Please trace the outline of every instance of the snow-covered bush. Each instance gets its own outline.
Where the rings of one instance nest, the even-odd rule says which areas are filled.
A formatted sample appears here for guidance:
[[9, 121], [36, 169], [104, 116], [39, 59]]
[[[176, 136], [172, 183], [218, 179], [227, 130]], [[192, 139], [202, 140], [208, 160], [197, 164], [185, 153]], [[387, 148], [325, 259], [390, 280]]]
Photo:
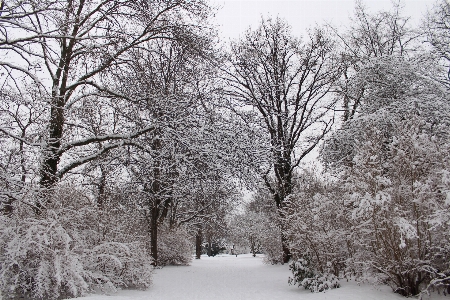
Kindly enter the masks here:
[[266, 226], [264, 216], [260, 213], [250, 211], [246, 211], [245, 214], [236, 215], [232, 220], [230, 230], [234, 243], [249, 249], [254, 256], [262, 251], [262, 242], [265, 236]]
[[329, 289], [338, 288], [340, 287], [339, 279], [333, 274], [327, 273], [328, 274], [313, 275], [315, 276], [311, 278], [307, 278], [302, 281], [301, 284], [305, 289], [309, 289], [312, 292], [322, 292]]
[[290, 247], [294, 261], [308, 255], [308, 260], [317, 272], [323, 273], [330, 272], [337, 276], [344, 276], [344, 263], [349, 256], [354, 252], [345, 213], [345, 205], [340, 196], [342, 189], [333, 183], [320, 178], [310, 170], [304, 170], [298, 176], [288, 205], [285, 211], [288, 226], [286, 231], [290, 242]]
[[313, 278], [314, 274], [313, 270], [310, 268], [310, 264], [309, 259], [301, 258], [295, 261], [291, 261], [289, 265], [289, 268], [293, 274], [293, 277], [288, 279], [289, 284], [300, 284], [304, 279], [309, 278]]
[[265, 255], [264, 260], [266, 263], [275, 264], [283, 263], [283, 254], [281, 236], [281, 229], [272, 222], [268, 221], [266, 224], [265, 234], [261, 240], [261, 244], [262, 250]]
[[151, 284], [152, 261], [145, 246], [145, 240], [130, 231], [131, 218], [123, 211], [113, 211], [106, 208], [101, 210], [91, 204], [83, 194], [72, 187], [61, 184], [53, 191], [52, 201], [39, 215], [20, 202], [15, 203], [14, 214], [7, 216], [0, 216], [0, 288], [4, 299], [26, 296], [35, 299], [58, 299], [62, 297], [76, 297], [91, 291], [100, 291], [109, 292], [114, 291], [119, 287], [131, 287], [146, 288]]
[[264, 260], [265, 263], [274, 264], [283, 263], [283, 253], [281, 235], [281, 224], [275, 203], [273, 201], [272, 197], [265, 187], [259, 187], [257, 191], [253, 196], [253, 201], [247, 203], [244, 213], [235, 217], [232, 221], [230, 226], [231, 230], [230, 232], [233, 243], [238, 244], [242, 247], [248, 249], [253, 253], [261, 251], [265, 255]]
[[448, 213], [448, 184], [445, 178], [450, 166], [450, 137], [448, 133], [450, 110], [448, 94], [442, 85], [435, 82], [417, 65], [398, 57], [385, 57], [369, 61], [360, 75], [359, 82], [365, 88], [359, 112], [348, 121], [326, 141], [322, 157], [326, 164], [333, 172], [342, 188], [341, 196], [332, 198], [341, 200], [342, 206], [338, 210], [344, 221], [340, 226], [347, 229], [346, 234], [350, 239], [349, 256], [345, 261], [347, 268], [358, 274], [369, 272], [381, 281], [390, 285], [394, 291], [405, 296], [418, 295], [443, 270], [449, 270], [448, 234], [449, 230]]
[[293, 277], [289, 277], [288, 282], [291, 285], [298, 285], [298, 287], [302, 286], [306, 289], [308, 289], [312, 292], [322, 292], [329, 289], [336, 288], [340, 287], [339, 279], [335, 275], [328, 272], [324, 273], [315, 273], [310, 263], [309, 259], [301, 258], [297, 260], [290, 263], [289, 268], [293, 274]]
[[117, 287], [131, 287], [144, 289], [149, 287], [151, 283], [152, 273], [152, 260], [149, 255], [145, 253], [146, 249], [142, 247], [141, 243], [137, 242], [132, 243], [104, 242], [87, 252], [85, 259], [85, 268], [89, 271], [93, 278], [90, 282], [92, 288], [106, 292], [116, 291]]
[[83, 262], [85, 257], [84, 246], [78, 239], [75, 233], [64, 227], [55, 211], [48, 211], [45, 217], [21, 219], [2, 217], [0, 236], [2, 243], [2, 252], [0, 258], [0, 288], [5, 299], [24, 295], [39, 299], [56, 299], [62, 296], [80, 296], [89, 290], [89, 282], [94, 279], [91, 273], [84, 269]]
[[158, 241], [158, 265], [189, 265], [192, 260], [193, 246], [190, 237], [188, 233], [183, 227], [171, 228], [162, 225], [158, 233], [159, 236]]
[[412, 117], [411, 120], [390, 124], [390, 133], [394, 136], [388, 141], [379, 131], [384, 130], [374, 121], [370, 127], [365, 129], [365, 135], [371, 139], [358, 144], [358, 153], [353, 160], [353, 168], [346, 170], [346, 191], [343, 196], [351, 206], [347, 213], [347, 219], [356, 230], [351, 236], [357, 251], [347, 263], [355, 268], [359, 267], [365, 270], [371, 270], [374, 275], [390, 285], [394, 291], [404, 295], [417, 295], [435, 275], [435, 270], [444, 270], [448, 268], [448, 251], [445, 250], [448, 239], [448, 224], [445, 220], [446, 197], [443, 193], [445, 186], [442, 181], [442, 175], [448, 162], [449, 145], [442, 139], [426, 132], [427, 125]]

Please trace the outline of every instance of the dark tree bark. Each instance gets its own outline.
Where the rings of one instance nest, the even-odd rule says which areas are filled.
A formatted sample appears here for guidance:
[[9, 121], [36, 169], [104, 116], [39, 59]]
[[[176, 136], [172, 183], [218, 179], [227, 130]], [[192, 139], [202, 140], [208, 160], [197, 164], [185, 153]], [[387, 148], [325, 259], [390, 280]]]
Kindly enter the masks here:
[[[153, 175], [151, 189], [152, 200], [151, 213], [151, 225], [150, 223], [151, 231], [151, 255], [153, 259], [153, 265], [156, 266], [158, 265], [158, 227], [160, 214], [161, 194], [162, 190], [161, 181], [161, 162], [157, 161], [156, 165], [153, 168]], [[157, 136], [156, 132], [152, 145], [152, 150], [156, 153], [160, 153], [162, 145], [161, 140]]]
[[98, 186], [97, 205], [97, 206], [99, 209], [103, 209], [105, 200], [106, 198], [105, 192], [106, 186], [106, 171], [104, 166], [102, 165], [100, 165], [100, 176]]
[[196, 259], [200, 259], [201, 258], [202, 250], [202, 242], [203, 240], [201, 228], [199, 229], [198, 230], [196, 236]]
[[210, 238], [208, 238], [207, 251], [207, 253], [208, 257], [212, 256], [212, 243]]
[[13, 205], [12, 205], [15, 199], [13, 197], [9, 196], [8, 195], [7, 200], [3, 201], [2, 206], [2, 210], [4, 215], [9, 216], [11, 216], [13, 212]]
[[151, 256], [153, 259], [153, 265], [156, 266], [158, 265], [158, 220], [159, 212], [158, 203], [155, 203], [151, 209], [151, 214], [150, 225], [151, 233], [150, 231], [151, 236], [150, 239], [151, 239], [150, 243], [151, 247]]

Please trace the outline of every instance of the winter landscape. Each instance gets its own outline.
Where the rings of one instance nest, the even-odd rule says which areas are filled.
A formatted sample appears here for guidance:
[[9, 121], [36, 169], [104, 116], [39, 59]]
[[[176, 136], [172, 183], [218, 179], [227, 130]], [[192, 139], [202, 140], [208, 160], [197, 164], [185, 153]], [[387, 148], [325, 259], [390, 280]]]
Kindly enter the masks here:
[[[354, 1], [347, 16], [342, 13], [346, 1], [252, 1], [258, 8], [243, 9], [251, 1], [183, 0], [0, 0], [0, 299], [115, 299], [406, 299], [447, 299], [450, 292], [450, 7], [448, 0], [427, 1], [420, 14], [410, 18], [411, 7], [425, 1]], [[223, 11], [243, 13], [232, 34], [226, 34]], [[269, 3], [276, 3], [248, 24], [255, 11]], [[277, 13], [300, 11], [297, 19]], [[310, 15], [308, 28], [296, 21]], [[334, 8], [336, 23], [327, 15]]]

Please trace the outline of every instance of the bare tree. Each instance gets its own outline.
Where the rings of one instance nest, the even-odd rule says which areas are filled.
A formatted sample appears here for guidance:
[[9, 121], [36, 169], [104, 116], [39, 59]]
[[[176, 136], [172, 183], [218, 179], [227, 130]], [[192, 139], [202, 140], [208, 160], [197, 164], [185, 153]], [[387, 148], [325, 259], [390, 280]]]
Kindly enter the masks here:
[[[217, 197], [218, 191], [214, 191], [214, 187], [223, 183], [223, 175], [227, 170], [222, 167], [218, 140], [216, 130], [217, 125], [210, 102], [211, 96], [206, 83], [209, 79], [210, 65], [206, 62], [210, 57], [211, 43], [207, 32], [203, 30], [204, 38], [194, 46], [175, 40], [158, 39], [142, 44], [140, 48], [131, 51], [127, 67], [109, 75], [112, 82], [116, 82], [117, 88], [121, 93], [129, 95], [135, 100], [133, 109], [120, 109], [121, 113], [139, 124], [147, 119], [152, 121], [155, 128], [152, 132], [140, 137], [138, 145], [130, 154], [129, 166], [130, 176], [145, 210], [150, 236], [150, 250], [156, 266], [159, 262], [158, 257], [158, 230], [164, 222], [170, 228], [185, 224], [192, 224], [193, 220], [203, 219], [208, 209], [216, 206], [223, 197]], [[202, 203], [202, 197], [207, 199]]]
[[[41, 119], [45, 112], [34, 87], [27, 87], [27, 91], [16, 91], [14, 85], [4, 84], [0, 93], [0, 143], [2, 144], [0, 164], [0, 181], [2, 185], [2, 190], [0, 198], [0, 209], [4, 214], [9, 215], [13, 212], [13, 202], [19, 200], [24, 201], [24, 195], [30, 192], [31, 187], [28, 183], [35, 181], [37, 176], [35, 155], [38, 150], [26, 143], [26, 138], [36, 141], [39, 141], [43, 128]], [[8, 130], [9, 135], [5, 134], [1, 129]], [[11, 135], [17, 137], [11, 140]], [[33, 101], [29, 101], [30, 96]]]
[[380, 11], [371, 15], [361, 1], [357, 1], [353, 18], [351, 18], [351, 25], [346, 32], [340, 33], [337, 29], [333, 29], [340, 41], [339, 50], [344, 68], [343, 77], [340, 84], [340, 95], [343, 102], [343, 120], [344, 122], [352, 118], [357, 112], [364, 94], [364, 87], [355, 84], [354, 77], [363, 67], [367, 63], [374, 59], [387, 56], [407, 56], [414, 52], [418, 47], [417, 41], [420, 34], [409, 26], [409, 18], [402, 16], [402, 8], [399, 2], [394, 2], [391, 10], [387, 11]]
[[[195, 35], [191, 29], [196, 27], [208, 12], [207, 6], [202, 0], [196, 1], [174, 0], [167, 1], [91, 0], [59, 0], [55, 1], [45, 0], [15, 1], [2, 1], [2, 12], [0, 18], [0, 65], [7, 75], [5, 81], [12, 81], [20, 90], [25, 85], [35, 85], [48, 110], [46, 117], [46, 136], [41, 144], [37, 144], [27, 138], [17, 137], [4, 126], [0, 129], [3, 133], [30, 145], [41, 146], [44, 155], [40, 170], [40, 186], [49, 189], [64, 175], [75, 168], [113, 149], [128, 144], [134, 139], [153, 130], [154, 126], [151, 122], [143, 123], [138, 126], [126, 126], [117, 131], [98, 135], [79, 131], [73, 134], [73, 128], [79, 128], [83, 126], [69, 122], [71, 111], [83, 101], [99, 97], [131, 101], [130, 97], [113, 90], [112, 86], [101, 77], [129, 60], [129, 51], [150, 40], [159, 39], [177, 40], [195, 45]], [[79, 150], [77, 155], [70, 154], [84, 147], [84, 156]], [[102, 148], [91, 147], [102, 142]]]
[[[258, 112], [257, 126], [261, 126], [268, 135], [272, 155], [271, 166], [264, 175], [265, 182], [272, 194], [282, 217], [282, 210], [286, 205], [286, 200], [292, 191], [292, 177], [295, 169], [308, 153], [312, 151], [329, 131], [333, 123], [334, 117], [333, 113], [334, 103], [329, 94], [330, 90], [340, 75], [339, 63], [333, 55], [334, 44], [322, 30], [315, 30], [309, 35], [308, 40], [302, 43], [291, 35], [288, 25], [280, 19], [270, 20], [264, 20], [256, 30], [247, 32], [246, 36], [240, 42], [233, 44], [229, 61], [224, 70], [228, 87], [227, 92], [232, 98], [231, 107], [243, 116], [249, 110]], [[284, 261], [288, 261], [290, 255], [286, 239], [283, 238]], [[272, 182], [269, 176], [271, 169], [275, 178]]]

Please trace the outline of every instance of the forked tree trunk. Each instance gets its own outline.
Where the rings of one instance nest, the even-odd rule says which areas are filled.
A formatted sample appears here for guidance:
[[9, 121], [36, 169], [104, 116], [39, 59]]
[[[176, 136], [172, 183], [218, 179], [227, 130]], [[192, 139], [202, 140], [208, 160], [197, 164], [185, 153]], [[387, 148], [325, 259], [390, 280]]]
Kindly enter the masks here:
[[[63, 136], [65, 119], [65, 105], [68, 98], [73, 91], [69, 91], [67, 87], [69, 75], [69, 71], [72, 67], [71, 63], [73, 55], [73, 50], [77, 43], [76, 39], [71, 39], [61, 38], [61, 56], [59, 60], [58, 68], [55, 73], [52, 84], [52, 96], [50, 102], [51, 106], [50, 115], [48, 122], [49, 133], [47, 143], [44, 149], [44, 159], [42, 163], [40, 185], [44, 190], [51, 189], [58, 180], [57, 175], [58, 166], [62, 153], [60, 152], [61, 140]], [[65, 34], [73, 36], [78, 35], [79, 25], [74, 25], [71, 32], [67, 27]], [[75, 20], [79, 20], [80, 15], [84, 7], [84, 0], [78, 8], [78, 13]], [[49, 201], [46, 191], [44, 194], [44, 200]], [[73, 6], [69, 1], [67, 9], [70, 10]], [[42, 203], [37, 203], [37, 209], [40, 210]], [[68, 16], [66, 22], [68, 22]]]

